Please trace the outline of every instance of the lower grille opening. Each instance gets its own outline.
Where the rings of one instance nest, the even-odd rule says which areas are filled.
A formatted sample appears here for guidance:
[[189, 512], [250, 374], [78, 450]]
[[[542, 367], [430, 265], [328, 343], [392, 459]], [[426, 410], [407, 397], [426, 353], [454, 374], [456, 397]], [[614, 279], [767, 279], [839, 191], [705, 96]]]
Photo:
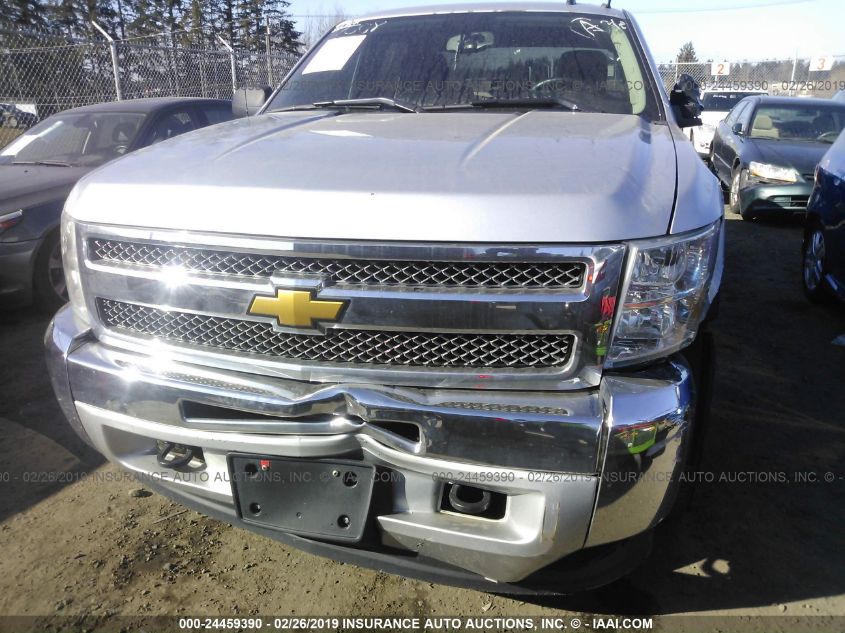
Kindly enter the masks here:
[[414, 443], [419, 443], [421, 439], [420, 427], [418, 425], [411, 423], [386, 421], [388, 422], [368, 422], [369, 426], [378, 428], [408, 440]]
[[269, 413], [262, 413], [200, 403], [184, 400], [181, 404], [182, 417], [187, 421], [265, 421], [269, 422], [276, 421], [317, 422], [329, 421], [337, 416], [329, 414], [323, 414], [295, 417]]
[[557, 334], [457, 333], [331, 329], [322, 334], [294, 334], [278, 331], [270, 323], [165, 310], [141, 305], [100, 298], [97, 302], [100, 319], [106, 327], [174, 342], [222, 350], [229, 350], [282, 359], [328, 363], [398, 366], [487, 369], [554, 368], [567, 366], [572, 351], [574, 336]]

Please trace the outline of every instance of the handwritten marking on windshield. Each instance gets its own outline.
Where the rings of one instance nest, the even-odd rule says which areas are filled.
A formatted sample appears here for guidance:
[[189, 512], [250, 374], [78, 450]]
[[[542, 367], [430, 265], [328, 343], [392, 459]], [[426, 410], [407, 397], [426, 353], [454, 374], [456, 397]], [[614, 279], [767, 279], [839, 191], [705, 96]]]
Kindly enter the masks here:
[[590, 18], [581, 17], [571, 20], [570, 30], [577, 35], [588, 39], [595, 40], [597, 35], [607, 32], [614, 29], [626, 30], [627, 26], [625, 22], [612, 19], [604, 19], [595, 21]]

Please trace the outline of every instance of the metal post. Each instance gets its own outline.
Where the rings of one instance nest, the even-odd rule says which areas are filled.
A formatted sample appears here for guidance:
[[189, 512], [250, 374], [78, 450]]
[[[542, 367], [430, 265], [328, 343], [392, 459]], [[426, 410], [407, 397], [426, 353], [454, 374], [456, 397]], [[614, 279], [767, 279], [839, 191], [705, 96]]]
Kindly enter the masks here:
[[795, 79], [796, 71], [798, 56], [798, 49], [796, 49], [795, 54], [793, 58], [793, 63], [790, 83], [789, 92], [789, 96], [794, 96], [794, 91], [793, 87], [795, 84]]
[[[201, 93], [201, 97], [210, 97], [207, 88], [205, 76], [205, 64], [204, 57], [201, 56], [199, 62], [200, 75]], [[204, 56], [204, 51], [202, 53]]]
[[236, 67], [234, 51], [231, 45], [224, 39], [218, 34], [217, 37], [218, 39], [229, 52], [230, 56], [230, 60], [232, 79], [232, 83], [233, 95], [237, 90], [237, 82]]
[[175, 47], [175, 42], [173, 38], [173, 34], [171, 30], [167, 28], [168, 39], [167, 37], [168, 47], [168, 56], [173, 72], [176, 95], [181, 97], [181, 88], [179, 78], [179, 72], [178, 53]]
[[271, 43], [270, 27], [269, 20], [265, 18], [266, 31], [265, 32], [265, 40], [266, 56], [268, 79], [268, 85], [272, 87], [274, 85], [270, 45]]
[[117, 102], [122, 100], [122, 94], [120, 81], [118, 57], [116, 43], [114, 40], [96, 21], [92, 20], [91, 24], [105, 37], [109, 44], [110, 51], [113, 68], [116, 97]]

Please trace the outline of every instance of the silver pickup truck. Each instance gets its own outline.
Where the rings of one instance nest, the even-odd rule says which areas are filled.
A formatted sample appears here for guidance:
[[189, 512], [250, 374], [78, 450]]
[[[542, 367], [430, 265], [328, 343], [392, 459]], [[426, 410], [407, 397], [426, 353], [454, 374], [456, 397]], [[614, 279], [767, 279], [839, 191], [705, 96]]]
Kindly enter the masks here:
[[147, 478], [153, 488], [202, 512], [317, 554], [405, 575], [501, 592], [576, 590], [600, 585], [627, 573], [649, 553], [652, 530], [667, 515], [702, 440], [712, 365], [706, 322], [714, 315], [723, 262], [723, 208], [720, 189], [679, 128], [698, 123], [697, 85], [685, 80], [667, 93], [632, 16], [612, 8], [560, 3], [401, 9], [340, 23], [304, 57], [274, 92], [241, 91], [236, 106], [259, 115], [191, 133], [124, 157], [82, 179], [63, 210], [62, 239], [71, 305], [58, 312], [45, 336], [51, 377], [64, 412], [78, 434], [117, 465]]

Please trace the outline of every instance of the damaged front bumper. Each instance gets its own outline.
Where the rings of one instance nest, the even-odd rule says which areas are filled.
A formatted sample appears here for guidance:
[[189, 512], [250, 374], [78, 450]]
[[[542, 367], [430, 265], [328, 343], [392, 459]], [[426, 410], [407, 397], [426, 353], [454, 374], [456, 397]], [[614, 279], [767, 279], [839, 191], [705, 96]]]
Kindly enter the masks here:
[[740, 190], [741, 214], [763, 217], [778, 217], [801, 216], [805, 215], [809, 199], [813, 186], [813, 182], [804, 182], [791, 184], [759, 182], [749, 182], [748, 186]]
[[[605, 375], [598, 389], [564, 392], [522, 392], [406, 388], [355, 384], [317, 384], [202, 367], [154, 355], [146, 356], [105, 346], [75, 321], [72, 311], [66, 307], [57, 314], [46, 333], [48, 365], [58, 400], [76, 432], [115, 464], [150, 479], [155, 488], [207, 514], [332, 558], [413, 576], [490, 589], [531, 582], [539, 570], [558, 562], [577, 561], [576, 567], [585, 567], [584, 551], [605, 553], [602, 574], [582, 574], [582, 584], [597, 586], [627, 572], [648, 551], [637, 545], [612, 546], [643, 534], [665, 517], [673, 501], [690, 440], [694, 413], [694, 389], [690, 369], [681, 356], [643, 371]], [[244, 522], [239, 515], [229, 471], [229, 457], [238, 454], [285, 458], [354, 460], [390, 473], [389, 483], [369, 510], [367, 538], [350, 545], [304, 538]], [[506, 497], [502, 518], [490, 519], [443, 510], [443, 489], [450, 482], [464, 482]], [[158, 465], [157, 441], [200, 447], [203, 466], [189, 477]]]

